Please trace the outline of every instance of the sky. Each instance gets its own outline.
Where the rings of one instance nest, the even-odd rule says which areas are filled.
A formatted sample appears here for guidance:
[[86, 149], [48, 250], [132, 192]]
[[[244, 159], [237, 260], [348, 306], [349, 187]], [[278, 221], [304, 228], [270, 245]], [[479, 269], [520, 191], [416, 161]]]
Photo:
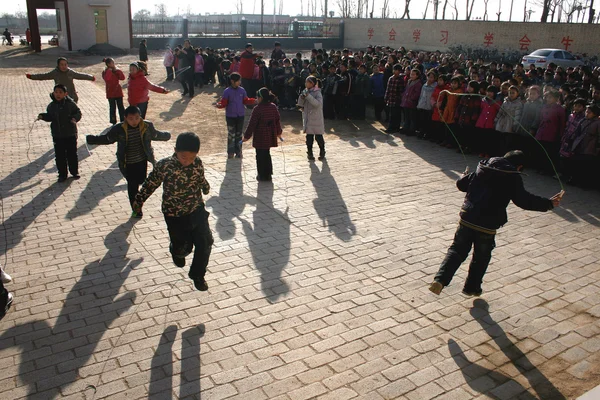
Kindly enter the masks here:
[[[235, 13], [237, 0], [214, 2], [191, 0], [131, 0], [133, 14], [144, 7], [153, 13], [155, 5], [161, 3], [167, 4], [167, 13], [175, 16], [178, 12], [184, 13], [190, 6], [192, 13], [221, 13], [226, 14]], [[265, 14], [273, 14], [274, 1], [278, 11], [280, 2], [283, 2], [283, 14], [296, 15], [301, 11], [301, 3], [308, 4], [311, 0], [265, 0]], [[541, 0], [513, 0], [513, 21], [523, 21], [525, 1], [533, 11], [531, 21], [539, 21], [541, 14], [541, 9], [538, 5]], [[488, 5], [488, 20], [496, 20], [499, 6], [501, 7], [501, 20], [508, 20], [512, 0], [489, 0]], [[0, 1], [0, 15], [5, 12], [12, 13], [26, 10], [26, 1], [22, 0]], [[413, 20], [422, 18], [426, 3], [422, 0], [411, 0], [410, 15]], [[448, 19], [452, 18], [453, 9], [452, 5], [456, 1], [459, 9], [459, 19], [465, 19], [465, 0], [450, 0], [446, 11]], [[404, 11], [404, 0], [391, 0], [390, 17], [400, 18]], [[243, 13], [260, 13], [260, 0], [243, 0]], [[472, 17], [482, 17], [484, 12], [483, 0], [475, 0]], [[336, 16], [339, 15], [339, 9], [337, 5], [340, 0], [329, 0], [329, 10], [333, 10]], [[381, 6], [385, 0], [375, 0], [376, 11], [373, 16], [381, 16]], [[431, 18], [432, 5], [429, 6], [428, 18]], [[442, 5], [440, 5], [440, 19]], [[313, 0], [320, 3], [321, 0]], [[369, 0], [370, 5], [373, 0]]]

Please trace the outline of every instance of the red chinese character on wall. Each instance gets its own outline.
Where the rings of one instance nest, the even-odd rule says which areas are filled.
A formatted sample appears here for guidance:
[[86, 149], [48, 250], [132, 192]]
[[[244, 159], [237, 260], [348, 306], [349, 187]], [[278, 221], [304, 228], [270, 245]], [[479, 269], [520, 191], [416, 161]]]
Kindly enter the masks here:
[[531, 40], [528, 38], [526, 34], [520, 39], [519, 40], [520, 50], [529, 50], [529, 45], [531, 44]]
[[420, 39], [421, 32], [420, 29], [415, 29], [413, 32], [413, 38], [415, 42], [418, 42]]
[[394, 29], [392, 28], [389, 33], [389, 40], [395, 40], [396, 33]]
[[372, 38], [374, 34], [374, 30], [373, 28], [369, 28], [368, 31], [368, 36], [369, 40], [372, 39]]
[[448, 42], [449, 36], [449, 31], [440, 31], [440, 32], [442, 35], [442, 39], [440, 39], [440, 43], [441, 42], [445, 44], [449, 43]]
[[484, 35], [484, 43], [486, 47], [490, 47], [493, 43], [494, 37], [494, 33], [489, 32]]
[[570, 36], [567, 36], [562, 38], [561, 43], [565, 46], [565, 50], [567, 50], [568, 51], [571, 44], [574, 40], [575, 39], [571, 39]]

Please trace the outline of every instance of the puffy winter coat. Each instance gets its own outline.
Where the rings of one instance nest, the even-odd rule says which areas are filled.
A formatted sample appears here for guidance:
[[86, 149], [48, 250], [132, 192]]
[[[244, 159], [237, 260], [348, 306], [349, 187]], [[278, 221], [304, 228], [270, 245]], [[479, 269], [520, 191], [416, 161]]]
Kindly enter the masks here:
[[74, 119], [78, 122], [81, 118], [81, 112], [76, 103], [68, 96], [61, 101], [57, 101], [52, 93], [50, 95], [52, 102], [47, 107], [46, 113], [41, 113], [41, 119], [47, 122], [51, 122], [51, 131], [53, 138], [64, 138], [76, 136], [78, 131], [76, 124], [73, 124], [71, 120]]
[[204, 57], [200, 54], [196, 54], [195, 59], [195, 67], [194, 69], [195, 73], [203, 73], [204, 71], [204, 66], [205, 62]]
[[[447, 124], [451, 124], [455, 122], [455, 118], [456, 110], [460, 97], [455, 95], [447, 94], [447, 98], [446, 105], [443, 111], [442, 118]], [[461, 88], [455, 90], [451, 90], [451, 93], [461, 94], [463, 92]]]
[[540, 116], [540, 123], [536, 135], [536, 139], [540, 141], [553, 142], [558, 142], [560, 139], [566, 127], [566, 117], [564, 108], [558, 104], [549, 105], [545, 104], [542, 108]]
[[315, 87], [307, 92], [305, 97], [300, 96], [298, 100], [298, 105], [304, 107], [302, 112], [303, 122], [303, 129], [306, 134], [322, 135], [325, 130], [323, 112], [323, 97], [320, 89]]
[[501, 105], [497, 102], [486, 97], [481, 102], [481, 111], [476, 123], [476, 128], [487, 129], [494, 129], [495, 125], [495, 119], [500, 109]]
[[575, 154], [596, 156], [600, 156], [600, 121], [597, 117], [593, 119], [584, 119], [580, 124], [578, 130], [575, 135], [576, 137], [573, 142], [572, 148]]
[[252, 144], [255, 149], [267, 149], [278, 146], [277, 137], [281, 135], [282, 131], [279, 112], [277, 106], [272, 103], [259, 103], [252, 111], [251, 116], [244, 135], [245, 139], [253, 138]]
[[441, 121], [440, 108], [443, 112], [443, 107], [441, 106], [438, 108], [435, 104], [439, 101], [443, 103], [446, 95], [446, 93], [442, 94], [441, 95], [442, 91], [450, 89], [448, 85], [444, 85], [440, 86], [438, 84], [434, 90], [431, 98], [431, 102], [433, 111], [432, 118], [433, 121]]
[[493, 232], [507, 222], [506, 208], [511, 200], [517, 206], [526, 210], [539, 211], [546, 211], [553, 208], [552, 202], [548, 199], [531, 194], [525, 190], [521, 176], [513, 164], [501, 157], [481, 161], [475, 172], [466, 175], [457, 181], [457, 188], [461, 191], [467, 193], [460, 212], [461, 222], [466, 222], [466, 226], [483, 231], [489, 230]]
[[167, 67], [172, 67], [174, 66], [175, 56], [171, 50], [167, 50], [167, 51], [164, 56], [163, 63], [164, 66]]
[[48, 72], [40, 74], [32, 74], [28, 77], [33, 80], [54, 80], [55, 85], [61, 84], [66, 86], [69, 95], [76, 103], [78, 100], [77, 92], [74, 85], [73, 80], [87, 80], [94, 81], [94, 76], [92, 75], [78, 72], [69, 68], [65, 71], [60, 71], [58, 67]]
[[166, 89], [163, 87], [154, 84], [148, 81], [145, 75], [144, 71], [139, 70], [137, 73], [129, 75], [128, 86], [128, 101], [130, 105], [136, 106], [141, 103], [149, 101], [149, 90], [159, 93], [165, 93]]
[[422, 82], [418, 79], [413, 81], [409, 80], [406, 85], [405, 89], [402, 95], [401, 107], [406, 108], [417, 108], [417, 106], [421, 92], [422, 86]]
[[106, 92], [106, 96], [108, 99], [113, 98], [123, 98], [123, 91], [119, 81], [125, 80], [125, 76], [123, 72], [119, 69], [113, 70], [107, 67], [102, 73], [102, 77], [105, 82]]
[[540, 119], [541, 110], [543, 106], [543, 103], [541, 99], [534, 101], [529, 101], [524, 104], [523, 110], [521, 116], [520, 125], [518, 128], [517, 132], [522, 135], [529, 136], [532, 131], [534, 135], [538, 128]]
[[512, 100], [508, 97], [506, 97], [495, 119], [495, 128], [498, 132], [511, 133], [516, 132], [519, 124], [523, 107], [523, 103], [519, 98]]
[[[88, 144], [101, 145], [108, 145], [117, 142], [117, 158], [120, 170], [125, 177], [126, 171], [126, 153], [128, 137], [128, 132], [129, 126], [126, 122], [115, 125], [110, 129], [106, 135], [97, 135], [99, 136], [89, 135], [85, 137]], [[151, 141], [168, 141], [172, 135], [169, 132], [156, 130], [153, 124], [148, 121], [141, 121], [139, 126], [144, 152], [148, 161], [153, 165], [156, 163]]]

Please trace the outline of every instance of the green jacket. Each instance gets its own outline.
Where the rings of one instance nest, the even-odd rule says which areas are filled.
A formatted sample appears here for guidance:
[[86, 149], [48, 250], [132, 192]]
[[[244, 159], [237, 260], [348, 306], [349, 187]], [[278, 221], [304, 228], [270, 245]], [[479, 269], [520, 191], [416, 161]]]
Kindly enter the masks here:
[[40, 74], [31, 74], [29, 79], [36, 80], [54, 80], [55, 85], [61, 84], [66, 86], [69, 95], [76, 103], [78, 100], [78, 98], [73, 81], [74, 79], [83, 80], [94, 80], [94, 76], [92, 75], [78, 72], [69, 68], [66, 72], [60, 71], [58, 67], [48, 72]]

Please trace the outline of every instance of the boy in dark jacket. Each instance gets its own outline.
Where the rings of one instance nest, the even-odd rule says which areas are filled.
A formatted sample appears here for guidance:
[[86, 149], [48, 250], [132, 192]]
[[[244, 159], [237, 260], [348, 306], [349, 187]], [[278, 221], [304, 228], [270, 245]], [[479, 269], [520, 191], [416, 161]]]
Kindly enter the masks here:
[[[89, 134], [86, 138], [88, 144], [105, 145], [117, 143], [117, 158], [120, 170], [127, 181], [129, 201], [132, 207], [140, 185], [146, 180], [148, 162], [155, 166], [155, 159], [151, 141], [169, 141], [170, 133], [156, 130], [151, 122], [142, 120], [138, 106], [129, 106], [125, 111], [125, 122], [113, 126], [106, 135], [94, 136]], [[140, 208], [137, 212], [134, 208], [132, 218], [139, 218], [143, 216]]]
[[455, 234], [454, 240], [429, 289], [433, 293], [439, 295], [444, 287], [449, 285], [454, 275], [467, 256], [474, 245], [474, 252], [462, 294], [470, 296], [480, 296], [482, 292], [481, 284], [491, 258], [496, 230], [507, 222], [506, 208], [511, 200], [520, 208], [535, 211], [548, 211], [559, 205], [563, 191], [549, 199], [533, 195], [525, 190], [520, 173], [523, 168], [525, 157], [522, 151], [514, 150], [501, 157], [481, 161], [475, 172], [463, 175], [456, 183], [459, 190], [466, 193], [465, 200], [460, 212], [459, 226]]
[[38, 120], [40, 119], [51, 123], [51, 131], [54, 144], [56, 165], [59, 173], [58, 182], [64, 182], [67, 178], [67, 168], [75, 180], [80, 178], [78, 171], [77, 140], [77, 123], [81, 118], [81, 112], [77, 105], [68, 95], [66, 85], [58, 84], [51, 95], [52, 101], [47, 107], [47, 111], [38, 115]]
[[177, 267], [183, 268], [186, 262], [185, 258], [194, 248], [194, 255], [188, 276], [192, 279], [197, 290], [204, 291], [209, 290], [205, 278], [206, 270], [214, 241], [208, 222], [209, 214], [206, 210], [202, 194], [209, 194], [210, 186], [205, 178], [202, 161], [197, 156], [200, 146], [200, 140], [196, 134], [191, 132], [179, 134], [176, 143], [174, 155], [159, 161], [144, 183], [142, 188], [136, 197], [133, 207], [136, 212], [140, 212], [144, 203], [162, 183], [163, 187], [162, 208], [170, 239], [170, 250], [174, 262]]

